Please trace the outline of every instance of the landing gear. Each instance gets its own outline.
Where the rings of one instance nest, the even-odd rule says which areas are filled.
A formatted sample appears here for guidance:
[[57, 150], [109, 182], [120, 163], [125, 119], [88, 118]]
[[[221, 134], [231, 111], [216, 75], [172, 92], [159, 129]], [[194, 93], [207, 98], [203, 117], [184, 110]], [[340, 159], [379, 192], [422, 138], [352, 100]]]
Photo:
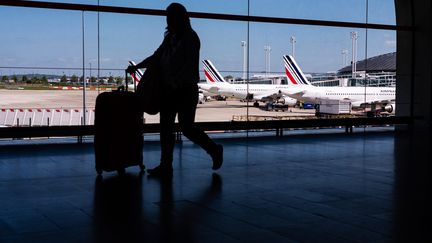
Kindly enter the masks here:
[[258, 101], [255, 101], [253, 104], [254, 107], [259, 107], [259, 105]]

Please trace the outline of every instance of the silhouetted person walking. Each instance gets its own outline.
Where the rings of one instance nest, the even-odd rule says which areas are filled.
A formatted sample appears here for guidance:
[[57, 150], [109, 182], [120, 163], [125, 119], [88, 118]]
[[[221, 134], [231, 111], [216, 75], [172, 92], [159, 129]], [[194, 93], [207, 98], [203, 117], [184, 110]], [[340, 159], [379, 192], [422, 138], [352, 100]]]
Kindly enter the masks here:
[[199, 60], [200, 41], [198, 36], [191, 26], [187, 10], [184, 6], [178, 3], [172, 3], [167, 8], [167, 25], [164, 40], [157, 50], [150, 56], [134, 67], [129, 66], [127, 72], [134, 72], [138, 68], [145, 68], [153, 64], [159, 67], [161, 85], [161, 89], [166, 97], [170, 97], [170, 99], [161, 99], [160, 116], [160, 121], [161, 129], [160, 133], [161, 149], [161, 158], [160, 165], [152, 169], [146, 170], [152, 175], [160, 176], [172, 174], [172, 169], [173, 153], [175, 141], [174, 128], [175, 118], [178, 114], [178, 120], [183, 133], [188, 139], [201, 146], [211, 157], [213, 161], [213, 169], [216, 170], [220, 168], [223, 162], [223, 147], [215, 143], [207, 134], [197, 127], [194, 123], [196, 108], [198, 102]]

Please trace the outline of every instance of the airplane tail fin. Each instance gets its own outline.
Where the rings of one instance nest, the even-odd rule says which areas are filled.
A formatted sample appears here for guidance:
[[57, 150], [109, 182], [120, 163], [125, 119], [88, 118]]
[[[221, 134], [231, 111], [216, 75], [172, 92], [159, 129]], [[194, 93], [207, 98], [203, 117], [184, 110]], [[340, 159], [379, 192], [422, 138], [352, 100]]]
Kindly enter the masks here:
[[[132, 78], [133, 78], [134, 82], [139, 83], [139, 82], [141, 79], [143, 75], [143, 72], [139, 69], [138, 68], [136, 72], [131, 74]], [[133, 66], [136, 66], [136, 63], [133, 61], [129, 61], [129, 64]]]
[[309, 82], [304, 74], [294, 59], [291, 55], [284, 55], [283, 58], [284, 59], [285, 69], [286, 75], [290, 84], [299, 85], [311, 85], [311, 83]]
[[212, 84], [220, 84], [227, 83], [222, 76], [214, 66], [210, 60], [203, 60], [205, 78], [206, 78], [207, 83]]

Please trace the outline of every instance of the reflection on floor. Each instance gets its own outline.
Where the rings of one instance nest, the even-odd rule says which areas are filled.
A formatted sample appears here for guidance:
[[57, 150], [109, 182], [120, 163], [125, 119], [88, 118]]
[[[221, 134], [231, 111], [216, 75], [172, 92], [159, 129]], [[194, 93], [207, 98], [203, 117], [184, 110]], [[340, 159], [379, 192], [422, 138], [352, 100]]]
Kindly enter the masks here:
[[[176, 145], [173, 180], [160, 180], [139, 174], [138, 168], [128, 168], [126, 176], [120, 177], [115, 173], [105, 173], [102, 179], [98, 181], [94, 168], [94, 157], [92, 144], [76, 145], [0, 146], [0, 242], [227, 242], [387, 242], [411, 240], [415, 237], [421, 241], [430, 240], [429, 226], [431, 201], [428, 197], [431, 191], [430, 138], [389, 132], [376, 132], [363, 134], [329, 134], [242, 139], [220, 140], [225, 148], [225, 164], [219, 172], [213, 173], [208, 155], [198, 147], [187, 141]], [[158, 143], [145, 143], [145, 163], [148, 168], [156, 165], [159, 157]]]

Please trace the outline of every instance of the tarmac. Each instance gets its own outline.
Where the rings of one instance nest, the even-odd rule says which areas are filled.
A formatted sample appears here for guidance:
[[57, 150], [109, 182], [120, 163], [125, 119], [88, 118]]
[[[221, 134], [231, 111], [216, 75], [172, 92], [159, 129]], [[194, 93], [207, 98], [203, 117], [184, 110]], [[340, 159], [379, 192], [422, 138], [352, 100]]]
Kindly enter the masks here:
[[[247, 116], [253, 119], [259, 118], [268, 120], [283, 119], [290, 117], [313, 116], [315, 111], [311, 109], [306, 110], [292, 107], [285, 111], [265, 111], [263, 108], [265, 104], [260, 102], [260, 107], [254, 107], [252, 102], [242, 102], [238, 100], [231, 100], [221, 101], [211, 100], [202, 104], [198, 104], [195, 121], [199, 122], [224, 121], [240, 120]], [[61, 109], [83, 109], [83, 90], [0, 90], [0, 109], [40, 108]], [[100, 92], [96, 91], [86, 90], [86, 109], [91, 109], [95, 107], [95, 101], [97, 96]], [[146, 123], [159, 123], [159, 115], [151, 115], [145, 114], [144, 116]]]

